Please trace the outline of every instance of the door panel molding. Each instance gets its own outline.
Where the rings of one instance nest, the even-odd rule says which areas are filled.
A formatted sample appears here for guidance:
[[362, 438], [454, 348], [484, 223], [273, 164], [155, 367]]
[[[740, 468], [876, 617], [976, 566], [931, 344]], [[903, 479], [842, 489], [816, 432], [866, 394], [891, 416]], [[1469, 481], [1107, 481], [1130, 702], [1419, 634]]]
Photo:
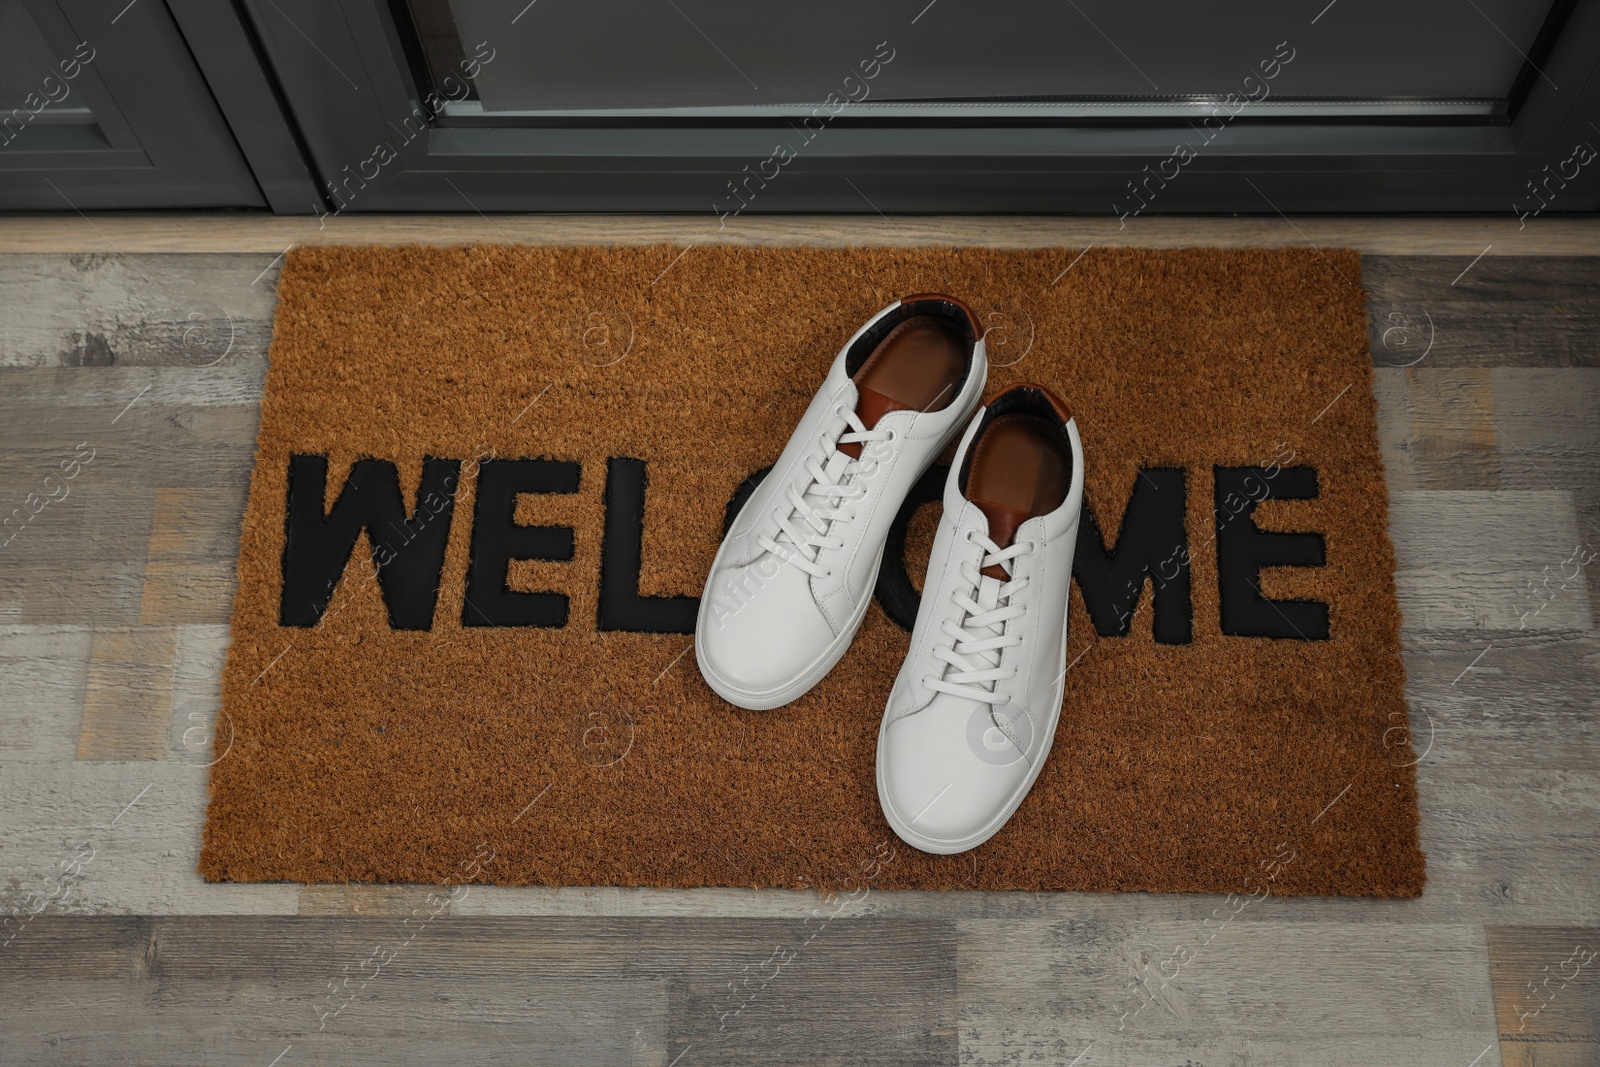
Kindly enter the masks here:
[[93, 53], [69, 84], [92, 110], [94, 125], [31, 125], [0, 150], [0, 209], [64, 211], [112, 208], [266, 207], [261, 193], [165, 5], [148, 0], [130, 5], [99, 0], [27, 0], [29, 11], [59, 56], [71, 56], [80, 43]]

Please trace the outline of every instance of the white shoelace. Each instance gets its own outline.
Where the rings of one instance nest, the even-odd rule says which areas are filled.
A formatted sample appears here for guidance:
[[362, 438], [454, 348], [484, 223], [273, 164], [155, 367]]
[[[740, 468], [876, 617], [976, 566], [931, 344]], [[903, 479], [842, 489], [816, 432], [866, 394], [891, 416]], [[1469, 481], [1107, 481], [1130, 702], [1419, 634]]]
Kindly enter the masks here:
[[[844, 539], [830, 536], [835, 525], [854, 521], [856, 504], [868, 491], [866, 486], [854, 483], [857, 474], [871, 474], [880, 464], [875, 450], [865, 446], [878, 442], [892, 443], [899, 437], [895, 430], [868, 430], [855, 411], [836, 404], [833, 414], [840, 421], [831, 424], [819, 436], [820, 452], [807, 456], [804, 466], [806, 477], [790, 485], [786, 492], [787, 508], [781, 504], [772, 511], [779, 530], [775, 536], [762, 535], [757, 541], [763, 549], [817, 577], [827, 579], [831, 573], [820, 561], [821, 552], [843, 548]], [[862, 456], [858, 459], [838, 450], [839, 444], [862, 443]]]
[[[996, 682], [1016, 676], [1017, 666], [999, 667], [1003, 649], [1023, 643], [1021, 634], [1005, 634], [1005, 623], [1026, 613], [1023, 606], [1008, 601], [1029, 584], [1027, 578], [1004, 581], [981, 574], [980, 567], [968, 561], [961, 564], [960, 573], [969, 585], [952, 593], [952, 599], [962, 611], [960, 622], [946, 618], [941, 630], [953, 643], [934, 647], [933, 656], [946, 665], [940, 677], [925, 677], [922, 684], [933, 690], [997, 706], [1010, 703], [1011, 697], [994, 692]], [[969, 539], [985, 548], [981, 568], [999, 564], [1008, 576], [1012, 573], [1011, 560], [1034, 551], [1036, 544], [1026, 540], [1002, 549], [985, 535], [971, 534]]]

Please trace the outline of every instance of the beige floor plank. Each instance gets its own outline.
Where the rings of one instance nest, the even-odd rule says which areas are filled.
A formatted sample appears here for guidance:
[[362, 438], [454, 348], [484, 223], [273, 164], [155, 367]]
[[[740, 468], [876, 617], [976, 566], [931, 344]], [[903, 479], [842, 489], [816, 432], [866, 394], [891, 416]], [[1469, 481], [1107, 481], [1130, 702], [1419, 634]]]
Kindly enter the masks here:
[[147, 564], [140, 608], [140, 622], [145, 625], [163, 625], [228, 623], [236, 585], [235, 565], [229, 561], [185, 560], [181, 561], [152, 561]]
[[299, 886], [298, 914], [304, 916], [352, 915], [373, 916], [406, 916], [431, 914], [436, 907], [441, 915], [449, 913], [449, 902], [440, 904], [438, 898], [441, 891], [447, 898], [450, 890], [431, 886], [335, 883]]
[[1600, 936], [1600, 928], [1498, 926], [1487, 929], [1489, 962], [1502, 1060], [1506, 1067], [1574, 1067], [1600, 1062]]
[[164, 489], [156, 489], [147, 556], [152, 561], [221, 560], [231, 562], [235, 557], [241, 518], [237, 500], [214, 493], [193, 489]]
[[236, 583], [235, 563], [242, 515], [238, 495], [189, 488], [175, 489], [155, 489], [140, 620], [143, 625], [226, 624], [230, 618]]
[[1416, 460], [1411, 441], [1411, 430], [1409, 385], [1405, 371], [1401, 369], [1378, 367], [1374, 373], [1374, 394], [1378, 404], [1378, 432], [1380, 449], [1384, 463], [1386, 484], [1390, 492], [1420, 487]]
[[1416, 487], [1428, 489], [1493, 489], [1499, 487], [1499, 457], [1493, 421], [1494, 401], [1490, 370], [1480, 368], [1438, 369], [1419, 367], [1404, 370], [1409, 453], [1414, 465]]
[[516, 243], [545, 244], [591, 243], [882, 244], [974, 244], [998, 247], [1084, 246], [1211, 247], [1301, 246], [1352, 247], [1369, 254], [1461, 256], [1458, 272], [1478, 255], [1600, 255], [1600, 221], [1584, 218], [1530, 220], [1524, 228], [1513, 218], [1407, 219], [1315, 218], [1178, 218], [1151, 216], [1124, 224], [1115, 219], [1037, 216], [929, 216], [891, 220], [870, 216], [740, 216], [720, 226], [714, 216], [542, 216], [524, 215], [368, 216], [348, 214], [331, 218], [252, 216], [97, 216], [93, 226], [78, 216], [9, 218], [0, 225], [0, 253], [109, 253], [111, 242], [124, 253], [151, 252], [279, 253], [294, 244]]
[[130, 629], [96, 629], [92, 636], [82, 715], [76, 758], [81, 761], [161, 760], [168, 756], [168, 728], [172, 709], [175, 633], [169, 627], [142, 627]]

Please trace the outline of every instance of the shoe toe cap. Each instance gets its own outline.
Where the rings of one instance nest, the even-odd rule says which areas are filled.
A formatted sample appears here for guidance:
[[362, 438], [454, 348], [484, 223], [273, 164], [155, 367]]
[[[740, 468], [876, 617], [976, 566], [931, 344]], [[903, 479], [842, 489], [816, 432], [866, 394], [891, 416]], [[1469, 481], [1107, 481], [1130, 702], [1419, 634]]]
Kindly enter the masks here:
[[796, 683], [837, 638], [815, 602], [805, 572], [787, 564], [778, 564], [774, 573], [764, 575], [760, 562], [743, 567], [722, 569], [708, 586], [707, 595], [711, 598], [696, 633], [700, 657], [722, 682], [752, 696], [773, 692]]
[[881, 737], [880, 795], [892, 826], [913, 844], [952, 852], [974, 847], [992, 833], [1028, 775], [1031, 767], [1020, 745], [1028, 746], [1029, 717], [1003, 719], [1005, 729], [998, 727], [988, 705], [941, 695], [928, 708], [890, 723]]

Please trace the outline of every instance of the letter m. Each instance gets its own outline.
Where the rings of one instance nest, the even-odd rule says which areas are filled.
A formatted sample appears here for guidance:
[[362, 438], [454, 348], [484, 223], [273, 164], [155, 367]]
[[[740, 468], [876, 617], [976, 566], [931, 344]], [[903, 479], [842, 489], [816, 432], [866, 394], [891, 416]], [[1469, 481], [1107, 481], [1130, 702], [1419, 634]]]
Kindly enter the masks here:
[[1153, 580], [1153, 637], [1161, 644], [1188, 644], [1192, 639], [1192, 613], [1186, 527], [1186, 471], [1181, 468], [1141, 468], [1123, 515], [1114, 548], [1107, 550], [1100, 526], [1086, 502], [1074, 556], [1073, 573], [1096, 631], [1101, 637], [1125, 637], [1147, 579]]
[[[318, 623], [331, 600], [361, 532], [365, 530], [378, 566], [377, 575], [392, 628], [399, 630], [430, 630], [454, 505], [454, 492], [460, 461], [425, 457], [417, 507], [408, 522], [395, 465], [387, 460], [362, 459], [354, 463], [331, 511], [324, 513], [328, 464], [327, 456], [295, 454], [289, 461], [280, 614], [282, 626], [313, 627]], [[447, 502], [436, 515], [419, 502], [437, 492]]]

